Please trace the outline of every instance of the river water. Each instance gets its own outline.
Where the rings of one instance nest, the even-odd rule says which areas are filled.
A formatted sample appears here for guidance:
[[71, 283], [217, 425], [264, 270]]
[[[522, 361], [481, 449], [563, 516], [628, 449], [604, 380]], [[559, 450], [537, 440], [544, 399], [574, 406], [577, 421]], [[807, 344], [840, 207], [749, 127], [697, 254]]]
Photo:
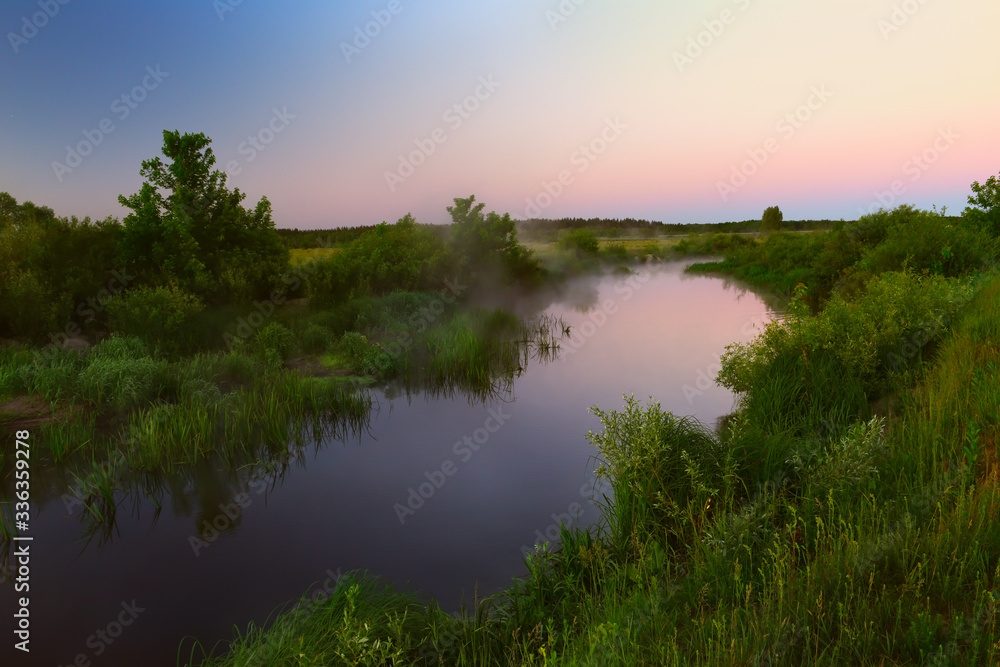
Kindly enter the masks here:
[[51, 481], [41, 504], [33, 503], [31, 533], [31, 654], [14, 651], [10, 632], [16, 597], [11, 580], [0, 587], [5, 643], [0, 664], [175, 665], [181, 641], [187, 651], [195, 638], [208, 645], [232, 638], [234, 626], [265, 622], [275, 609], [342, 572], [361, 568], [435, 598], [449, 611], [502, 588], [524, 572], [521, 553], [556, 534], [558, 522], [587, 527], [599, 520], [593, 475], [595, 450], [585, 436], [601, 426], [587, 407], [619, 408], [624, 392], [658, 400], [665, 409], [712, 424], [733, 409], [733, 395], [711, 382], [726, 344], [750, 340], [775, 313], [776, 304], [734, 282], [715, 277], [686, 275], [680, 262], [662, 264], [627, 275], [579, 278], [570, 282], [545, 308], [569, 327], [555, 359], [530, 362], [509, 388], [490, 400], [387, 389], [374, 391], [376, 407], [366, 431], [309, 445], [278, 474], [225, 470], [210, 464], [162, 481], [156, 500], [135, 493], [122, 500], [113, 530], [88, 538], [83, 531], [85, 509], [60, 497], [69, 490]]

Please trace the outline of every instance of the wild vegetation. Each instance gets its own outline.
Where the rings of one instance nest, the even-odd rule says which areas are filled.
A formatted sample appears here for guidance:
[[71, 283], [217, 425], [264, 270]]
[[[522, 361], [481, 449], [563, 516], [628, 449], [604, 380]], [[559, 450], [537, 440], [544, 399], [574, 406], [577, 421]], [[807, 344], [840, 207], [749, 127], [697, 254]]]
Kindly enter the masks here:
[[[558, 239], [559, 234], [569, 230], [580, 229], [589, 229], [599, 236], [615, 239], [636, 238], [652, 239], [662, 237], [713, 234], [755, 234], [761, 231], [761, 219], [735, 222], [707, 223], [665, 223], [654, 221], [630, 219], [566, 218], [556, 220], [534, 219], [518, 222], [518, 231], [521, 238], [527, 241], [554, 241]], [[830, 229], [835, 222], [828, 220], [802, 220], [798, 221], [782, 221], [782, 228], [791, 231], [817, 231]]]
[[[487, 212], [473, 197], [454, 200], [452, 226], [441, 229], [419, 224], [411, 217], [340, 235], [340, 252], [292, 266], [265, 197], [249, 210], [240, 191], [228, 189], [205, 135], [164, 132], [163, 156], [144, 161], [140, 170], [145, 182], [137, 193], [119, 199], [131, 211], [122, 222], [58, 219], [51, 210], [0, 195], [0, 336], [7, 339], [0, 347], [0, 421], [12, 429], [23, 418], [45, 416], [56, 461], [70, 455], [58, 431], [87, 425], [95, 436], [82, 438], [70, 449], [86, 449], [101, 441], [129, 443], [129, 463], [170, 468], [209, 452], [214, 436], [266, 414], [272, 430], [286, 429], [289, 418], [328, 414], [372, 382], [447, 380], [480, 393], [519, 370], [513, 341], [531, 342], [533, 331], [543, 349], [553, 344], [542, 330], [501, 311], [486, 312], [464, 305], [469, 290], [485, 279], [509, 285], [537, 285], [543, 269], [519, 242], [510, 216]], [[1, 408], [12, 400], [20, 411]], [[187, 442], [183, 453], [170, 443]]]
[[[132, 211], [124, 220], [80, 221], [0, 194], [0, 361], [0, 407], [0, 428], [33, 420], [44, 465], [59, 464], [88, 481], [84, 504], [97, 533], [111, 523], [123, 469], [149, 474], [143, 491], [156, 501], [164, 495], [163, 475], [211, 460], [230, 470], [273, 471], [306, 441], [365, 424], [371, 386], [465, 393], [483, 400], [504, 391], [532, 358], [545, 358], [557, 348], [561, 323], [475, 307], [476, 287], [497, 284], [528, 290], [576, 272], [620, 267], [632, 260], [698, 254], [723, 255], [689, 270], [726, 273], [790, 296], [788, 311], [751, 342], [728, 347], [717, 381], [738, 395], [738, 409], [717, 431], [627, 394], [619, 408], [591, 408], [603, 427], [587, 435], [600, 461], [596, 472], [611, 487], [595, 532], [563, 527], [559, 545], [541, 545], [526, 560], [527, 575], [455, 617], [362, 571], [349, 574], [321, 601], [306, 599], [266, 627], [251, 626], [208, 658], [198, 646], [183, 660], [211, 665], [444, 664], [450, 665], [995, 664], [1000, 660], [996, 603], [1000, 593], [1000, 464], [996, 450], [1000, 413], [1000, 278], [994, 270], [1000, 232], [1000, 182], [973, 183], [968, 209], [958, 218], [905, 206], [800, 232], [773, 207], [759, 220], [673, 239], [655, 239], [663, 227], [641, 221], [531, 221], [521, 224], [551, 245], [537, 254], [520, 242], [517, 223], [470, 198], [453, 200], [450, 227], [433, 228], [412, 219], [329, 235], [277, 232], [266, 197], [248, 210], [241, 192], [228, 190], [205, 136], [164, 132], [163, 156], [142, 163], [143, 188], [120, 201]], [[290, 249], [324, 250], [337, 249], [290, 261]], [[607, 230], [636, 230], [636, 239], [608, 238]], [[0, 538], [10, 538], [10, 525], [0, 512]]]
[[[324, 601], [278, 619], [270, 629], [251, 627], [237, 638], [229, 654], [207, 664], [478, 664], [691, 665], [750, 664], [995, 664], [1000, 658], [997, 600], [1000, 595], [1000, 465], [995, 448], [1000, 422], [1000, 280], [994, 270], [996, 185], [983, 200], [975, 198], [960, 223], [907, 207], [878, 213], [818, 235], [775, 234], [727, 249], [727, 261], [708, 268], [741, 271], [755, 265], [758, 284], [781, 287], [795, 280], [788, 315], [771, 323], [754, 342], [727, 348], [718, 381], [739, 395], [739, 407], [718, 432], [627, 395], [621, 409], [593, 408], [604, 428], [588, 435], [599, 455], [598, 473], [612, 485], [599, 529], [593, 533], [563, 527], [559, 546], [542, 546], [526, 560], [528, 575], [457, 617], [387, 589], [365, 573], [353, 573]], [[580, 252], [593, 252], [590, 236], [579, 234], [571, 242]], [[852, 242], [835, 255], [835, 240]]]
[[791, 295], [798, 283], [805, 285], [811, 305], [817, 306], [835, 292], [854, 294], [860, 292], [872, 277], [885, 272], [906, 270], [950, 277], [962, 276], [981, 271], [995, 262], [997, 253], [994, 213], [972, 202], [981, 200], [989, 206], [989, 193], [970, 198], [970, 207], [961, 218], [947, 217], [936, 211], [921, 211], [905, 204], [891, 211], [883, 210], [863, 216], [857, 221], [836, 223], [828, 233], [795, 234], [782, 230], [757, 241], [727, 248], [721, 261], [693, 265], [689, 271], [728, 273], [755, 285]]

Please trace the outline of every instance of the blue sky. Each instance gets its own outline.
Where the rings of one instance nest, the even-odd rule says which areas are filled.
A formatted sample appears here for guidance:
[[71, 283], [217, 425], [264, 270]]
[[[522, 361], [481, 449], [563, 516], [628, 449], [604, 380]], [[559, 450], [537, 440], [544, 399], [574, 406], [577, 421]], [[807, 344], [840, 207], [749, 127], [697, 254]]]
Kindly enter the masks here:
[[54, 208], [60, 215], [121, 216], [117, 196], [138, 190], [140, 161], [159, 154], [164, 128], [207, 133], [220, 164], [251, 202], [268, 195], [279, 226], [304, 228], [376, 223], [412, 212], [421, 221], [443, 222], [450, 199], [475, 193], [488, 207], [516, 215], [643, 217], [672, 223], [758, 218], [764, 207], [777, 203], [789, 218], [848, 218], [886, 202], [963, 208], [970, 183], [1000, 172], [1000, 134], [995, 119], [1000, 100], [1000, 53], [993, 44], [1000, 6], [971, 0], [841, 1], [741, 0], [655, 2], [583, 0], [425, 3], [409, 0], [342, 3], [197, 0], [162, 3], [7, 0], [0, 16], [0, 190]]

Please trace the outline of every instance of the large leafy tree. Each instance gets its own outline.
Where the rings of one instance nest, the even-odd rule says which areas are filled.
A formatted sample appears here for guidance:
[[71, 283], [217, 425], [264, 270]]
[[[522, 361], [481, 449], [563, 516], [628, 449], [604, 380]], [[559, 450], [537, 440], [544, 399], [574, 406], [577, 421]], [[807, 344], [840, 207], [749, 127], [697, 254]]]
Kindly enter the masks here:
[[778, 206], [772, 206], [764, 210], [760, 230], [761, 234], [766, 234], [780, 230], [783, 222], [783, 215]]
[[495, 212], [484, 214], [484, 203], [475, 204], [475, 195], [465, 199], [455, 198], [454, 205], [446, 208], [453, 221], [451, 232], [451, 242], [460, 256], [463, 267], [474, 275], [481, 274], [486, 270], [500, 268], [508, 277], [531, 281], [537, 278], [540, 271], [537, 261], [531, 256], [531, 252], [518, 242], [516, 224], [508, 212], [502, 216]]
[[973, 183], [971, 187], [973, 194], [968, 197], [969, 206], [964, 213], [966, 218], [979, 222], [995, 236], [1000, 236], [1000, 183], [996, 176], [991, 176], [983, 185], [977, 181]]
[[158, 157], [143, 161], [140, 172], [145, 181], [138, 193], [118, 197], [121, 204], [132, 211], [124, 220], [121, 255], [145, 285], [173, 285], [208, 301], [243, 300], [267, 295], [288, 265], [288, 252], [275, 231], [270, 202], [264, 196], [252, 210], [243, 207], [244, 193], [226, 188], [226, 174], [213, 168], [216, 162], [208, 137], [201, 133], [195, 134], [164, 130], [162, 151], [167, 163]]

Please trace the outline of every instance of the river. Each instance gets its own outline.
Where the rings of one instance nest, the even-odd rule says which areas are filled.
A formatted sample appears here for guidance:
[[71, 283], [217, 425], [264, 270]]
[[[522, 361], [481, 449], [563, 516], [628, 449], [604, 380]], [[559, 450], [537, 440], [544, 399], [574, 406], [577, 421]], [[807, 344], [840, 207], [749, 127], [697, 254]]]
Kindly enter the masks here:
[[[136, 493], [122, 499], [113, 529], [88, 540], [82, 531], [85, 508], [65, 500], [68, 489], [51, 484], [44, 503], [32, 506], [30, 659], [13, 649], [10, 633], [1, 652], [22, 664], [175, 665], [181, 640], [189, 650], [194, 637], [209, 645], [232, 638], [234, 627], [265, 622], [276, 608], [343, 572], [362, 568], [437, 599], [449, 611], [502, 588], [523, 572], [522, 553], [557, 533], [558, 521], [588, 527], [599, 520], [593, 475], [595, 450], [586, 439], [587, 431], [601, 427], [587, 407], [619, 408], [624, 392], [657, 399], [665, 409], [712, 424], [733, 409], [733, 395], [711, 382], [726, 344], [750, 340], [775, 313], [776, 304], [732, 281], [683, 273], [684, 262], [671, 262], [632, 273], [573, 279], [545, 309], [569, 327], [555, 359], [532, 361], [500, 396], [487, 400], [389, 388], [373, 391], [376, 406], [367, 430], [308, 446], [273, 475], [251, 470], [234, 472], [209, 464], [164, 481], [157, 501]], [[0, 606], [10, 628], [15, 596], [12, 581], [5, 581]]]

